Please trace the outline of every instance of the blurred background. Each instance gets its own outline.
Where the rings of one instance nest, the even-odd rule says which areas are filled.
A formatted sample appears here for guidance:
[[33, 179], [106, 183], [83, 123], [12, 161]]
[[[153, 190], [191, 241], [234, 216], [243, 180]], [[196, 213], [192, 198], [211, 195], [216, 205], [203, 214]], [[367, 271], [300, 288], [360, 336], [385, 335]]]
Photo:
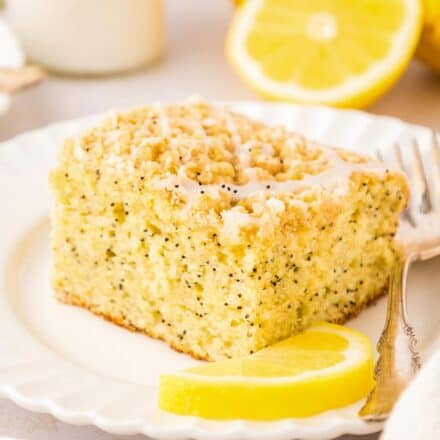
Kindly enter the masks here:
[[[253, 86], [247, 85], [246, 74], [239, 74], [240, 66], [226, 61], [225, 40], [232, 21], [247, 1], [212, 0], [7, 0], [2, 2], [3, 9], [0, 24], [0, 114], [0, 140], [5, 140], [20, 133], [55, 122], [118, 108], [130, 107], [151, 102], [179, 101], [196, 93], [208, 100], [238, 100], [263, 99]], [[401, 64], [383, 89], [365, 106], [356, 101], [344, 105], [351, 108], [364, 107], [367, 112], [394, 116], [412, 122], [440, 129], [440, 76], [436, 71], [440, 65], [440, 0], [422, 0], [425, 11], [420, 18], [415, 15], [407, 20], [412, 31], [412, 44], [400, 49]], [[93, 428], [70, 427], [46, 415], [31, 414], [4, 400], [0, 400], [0, 435], [37, 439], [106, 439], [117, 438]], [[377, 23], [364, 22], [359, 31], [362, 38], [377, 27], [379, 36], [386, 30], [392, 36], [402, 24], [387, 8], [390, 4], [418, 4], [419, 0], [383, 0], [384, 9], [375, 11]], [[331, 19], [321, 15], [312, 24], [319, 38], [328, 39], [334, 31]], [[342, 5], [344, 1], [312, 0], [298, 2], [286, 0], [285, 5], [304, 4], [299, 14], [309, 14], [315, 4]], [[264, 31], [277, 33], [289, 26], [283, 15], [272, 14], [272, 26], [262, 30], [264, 46]], [[296, 55], [284, 54], [287, 64]], [[378, 439], [377, 434], [356, 439]], [[347, 0], [345, 4], [363, 4]], [[241, 30], [239, 22], [234, 32]], [[418, 46], [419, 58], [414, 55]], [[274, 1], [283, 7], [283, 1]], [[389, 22], [385, 14], [391, 14]], [[44, 71], [35, 66], [43, 66]]]
[[[8, 0], [12, 11], [7, 16], [12, 22], [17, 38], [25, 37], [22, 46], [32, 48], [44, 62], [52, 56], [58, 64], [57, 70], [65, 66], [66, 71], [61, 75], [51, 73], [39, 84], [14, 93], [9, 111], [0, 118], [0, 141], [22, 132], [56, 121], [83, 116], [91, 113], [155, 101], [181, 100], [192, 94], [198, 94], [207, 99], [227, 100], [260, 99], [259, 94], [245, 84], [225, 58], [225, 38], [236, 8], [231, 0], [166, 0], [141, 0], [151, 5], [142, 11], [149, 27], [153, 29], [145, 38], [150, 40], [156, 38], [162, 26], [160, 8], [163, 8], [164, 44], [162, 53], [159, 42], [140, 45], [139, 50], [144, 52], [146, 58], [156, 49], [161, 55], [154, 54], [155, 60], [140, 68], [124, 67], [128, 60], [111, 59], [111, 52], [107, 63], [117, 68], [119, 63], [129, 73], [80, 77], [73, 66], [68, 66], [69, 59], [87, 62], [87, 54], [93, 56], [93, 49], [84, 43], [84, 31], [81, 21], [86, 13], [84, 5], [94, 5], [93, 12], [100, 8], [103, 14], [120, 17], [125, 5], [133, 4], [134, 11], [138, 7], [132, 1], [110, 0], [95, 0], [91, 2], [84, 0]], [[396, 116], [409, 121], [440, 128], [440, 77], [414, 57], [408, 68], [397, 78], [394, 87], [366, 109], [371, 112]], [[77, 29], [78, 37], [76, 43], [66, 44], [66, 49], [59, 53], [63, 31], [69, 24]], [[54, 10], [59, 14], [64, 14], [64, 19], [47, 23], [47, 13]], [[12, 54], [0, 43], [0, 66]], [[124, 21], [120, 33], [123, 37], [130, 30]], [[139, 33], [139, 20], [135, 21], [131, 34]], [[142, 64], [142, 53], [132, 56]], [[114, 39], [108, 38], [108, 44], [114, 43]], [[96, 28], [95, 36], [99, 35], [100, 29]], [[84, 53], [83, 61], [78, 55]], [[104, 67], [102, 73], [108, 73]]]

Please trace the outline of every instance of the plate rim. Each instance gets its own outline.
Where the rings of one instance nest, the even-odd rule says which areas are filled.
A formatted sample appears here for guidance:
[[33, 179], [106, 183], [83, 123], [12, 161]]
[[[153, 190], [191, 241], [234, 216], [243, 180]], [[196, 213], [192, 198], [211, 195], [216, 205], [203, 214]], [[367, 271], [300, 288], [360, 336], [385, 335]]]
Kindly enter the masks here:
[[[322, 105], [305, 104], [281, 102], [262, 101], [255, 99], [247, 99], [245, 100], [212, 100], [212, 105], [220, 105], [230, 107], [234, 110], [238, 107], [249, 106], [270, 107], [276, 109], [305, 109], [309, 111], [337, 113], [349, 115], [353, 115], [356, 117], [365, 117], [368, 119], [380, 120], [405, 126], [417, 130], [431, 130], [431, 128], [424, 125], [406, 121], [396, 116], [371, 113], [365, 110], [345, 108], [338, 108]], [[98, 112], [92, 112], [82, 116], [78, 117], [63, 119], [39, 126], [0, 141], [0, 150], [9, 144], [27, 136], [35, 135], [41, 132], [57, 130], [74, 124], [79, 125], [102, 118], [114, 111], [119, 112], [123, 112], [152, 104], [147, 103], [145, 104], [137, 104], [108, 109], [109, 110]], [[11, 98], [6, 94], [1, 94], [9, 103]], [[162, 103], [167, 104], [175, 102], [170, 100]]]
[[[195, 418], [186, 418], [182, 425], [174, 428], [166, 427], [156, 427], [148, 421], [135, 421], [128, 423], [113, 423], [95, 412], [79, 414], [67, 410], [49, 398], [39, 398], [31, 399], [22, 394], [14, 384], [5, 384], [0, 382], [0, 396], [6, 397], [22, 407], [31, 411], [48, 413], [60, 420], [71, 424], [80, 425], [92, 424], [106, 431], [117, 434], [129, 434], [142, 433], [154, 438], [165, 439], [171, 438], [176, 439], [199, 438], [209, 439], [222, 438], [267, 438], [267, 431], [262, 431], [249, 427], [248, 421], [238, 420], [220, 423], [229, 425], [219, 436], [210, 431], [194, 425]], [[270, 432], [270, 438], [277, 439], [287, 439], [298, 435], [310, 439], [327, 439], [346, 434], [365, 434], [375, 432], [381, 429], [381, 424], [368, 424], [350, 423], [350, 419], [336, 416], [329, 428], [321, 429], [311, 426], [306, 429], [300, 426], [292, 419], [270, 422], [274, 428]], [[240, 100], [238, 101], [214, 101], [219, 104], [229, 106], [234, 109], [242, 107], [258, 107], [262, 109], [268, 109], [272, 112], [285, 112], [292, 110], [298, 112], [306, 110], [311, 112], [350, 115], [368, 120], [380, 120], [399, 125], [412, 131], [425, 131], [430, 129], [421, 125], [409, 123], [392, 116], [376, 115], [358, 110], [337, 109], [325, 106], [308, 106], [297, 104], [266, 102], [255, 100]], [[66, 132], [63, 137], [70, 135], [105, 116], [109, 112], [100, 112], [77, 118], [60, 121], [22, 133], [0, 143], [0, 161], [4, 154], [15, 148], [18, 152], [26, 139], [30, 139], [40, 136], [55, 137], [59, 134]], [[4, 292], [0, 292], [0, 304], [8, 306], [2, 311], [0, 307], [0, 317], [6, 313], [13, 313], [6, 301]], [[8, 324], [4, 322], [0, 318], [0, 332], [5, 332]], [[61, 358], [55, 360], [60, 363], [70, 363]], [[28, 366], [34, 365], [34, 361], [30, 359]], [[131, 106], [117, 111], [126, 110], [137, 106]], [[0, 379], [2, 372], [2, 362], [0, 362]], [[25, 329], [15, 329], [15, 331], [25, 331]], [[0, 342], [0, 355], [2, 352], [2, 347]], [[72, 364], [67, 366], [72, 369]], [[74, 369], [80, 368], [73, 365]], [[3, 282], [1, 274], [0, 282]], [[32, 339], [29, 333], [28, 337]]]

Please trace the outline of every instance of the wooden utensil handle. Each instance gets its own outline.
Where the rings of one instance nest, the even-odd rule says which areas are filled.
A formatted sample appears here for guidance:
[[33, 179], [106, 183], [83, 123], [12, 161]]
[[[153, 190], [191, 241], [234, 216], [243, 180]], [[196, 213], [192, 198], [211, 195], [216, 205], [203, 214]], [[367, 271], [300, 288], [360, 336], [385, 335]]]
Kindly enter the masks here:
[[0, 92], [13, 93], [40, 82], [46, 75], [45, 71], [41, 67], [34, 65], [27, 65], [23, 67], [15, 69], [5, 69], [7, 68], [0, 69]]

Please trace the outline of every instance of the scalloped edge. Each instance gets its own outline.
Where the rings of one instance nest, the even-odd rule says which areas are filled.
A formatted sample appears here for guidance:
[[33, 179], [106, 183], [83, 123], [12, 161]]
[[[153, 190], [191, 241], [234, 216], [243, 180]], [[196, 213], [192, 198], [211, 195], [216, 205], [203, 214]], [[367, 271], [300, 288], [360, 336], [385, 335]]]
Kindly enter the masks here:
[[[313, 440], [325, 440], [346, 434], [367, 434], [381, 430], [382, 424], [367, 424], [351, 417], [350, 412], [359, 407], [360, 403], [345, 409], [327, 412], [312, 418], [259, 423], [240, 420], [229, 422], [211, 422], [196, 418], [165, 415], [172, 418], [172, 422], [167, 426], [154, 420], [159, 410], [155, 410], [155, 401], [146, 399], [144, 416], [121, 422], [106, 416], [102, 406], [84, 411], [73, 410], [58, 402], [60, 396], [53, 398], [44, 393], [31, 397], [20, 391], [20, 386], [30, 375], [25, 372], [18, 382], [2, 380], [2, 371], [6, 364], [13, 368], [15, 363], [28, 363], [29, 373], [38, 366], [34, 357], [42, 359], [43, 365], [52, 366], [61, 374], [74, 375], [78, 383], [85, 381], [99, 387], [127, 389], [123, 394], [130, 393], [131, 385], [94, 375], [66, 361], [49, 350], [32, 337], [16, 318], [4, 296], [0, 294], [0, 332], [7, 332], [17, 341], [12, 348], [0, 342], [0, 394], [28, 410], [48, 413], [65, 422], [77, 425], [93, 424], [106, 431], [120, 435], [141, 433], [157, 439], [185, 440], [190, 438], [207, 440], [222, 439], [261, 439], [286, 440], [295, 437]], [[381, 125], [392, 127], [393, 136], [389, 136], [388, 143], [405, 133], [428, 139], [430, 131], [424, 127], [407, 124], [396, 118], [369, 115], [357, 110], [343, 111], [322, 107], [272, 103], [268, 104], [249, 101], [221, 103], [254, 116], [261, 116], [269, 122], [279, 121], [292, 123], [295, 118], [305, 118], [314, 129], [319, 128], [314, 137], [322, 138], [331, 130], [333, 118], [343, 123], [348, 118], [362, 122], [364, 132], [357, 133], [357, 140], [365, 135], [366, 127]], [[13, 162], [11, 169], [5, 172], [10, 175], [27, 166], [37, 167], [48, 154], [53, 154], [60, 139], [85, 128], [104, 116], [100, 114], [75, 120], [58, 123], [20, 135], [0, 144], [0, 169], [9, 160]], [[0, 250], [0, 267], [7, 254], [7, 249]], [[86, 388], [84, 400], [90, 390]], [[116, 402], [121, 394], [116, 392]], [[107, 408], [115, 402], [112, 398]]]

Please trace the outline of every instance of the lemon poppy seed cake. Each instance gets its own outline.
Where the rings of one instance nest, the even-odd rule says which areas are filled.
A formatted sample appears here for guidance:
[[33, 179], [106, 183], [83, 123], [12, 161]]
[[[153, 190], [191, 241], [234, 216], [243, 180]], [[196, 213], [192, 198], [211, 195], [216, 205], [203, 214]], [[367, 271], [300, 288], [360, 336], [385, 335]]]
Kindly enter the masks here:
[[247, 355], [297, 332], [319, 321], [343, 322], [384, 292], [391, 269], [400, 251], [394, 239], [399, 215], [408, 198], [407, 184], [404, 176], [362, 156], [310, 142], [280, 126], [271, 127], [240, 114], [201, 102], [189, 101], [183, 105], [151, 106], [111, 116], [79, 138], [68, 139], [61, 150], [58, 164], [50, 179], [55, 198], [52, 220], [52, 241], [54, 260], [52, 284], [61, 302], [82, 306], [122, 326], [165, 340], [174, 348], [202, 359], [213, 360]]

